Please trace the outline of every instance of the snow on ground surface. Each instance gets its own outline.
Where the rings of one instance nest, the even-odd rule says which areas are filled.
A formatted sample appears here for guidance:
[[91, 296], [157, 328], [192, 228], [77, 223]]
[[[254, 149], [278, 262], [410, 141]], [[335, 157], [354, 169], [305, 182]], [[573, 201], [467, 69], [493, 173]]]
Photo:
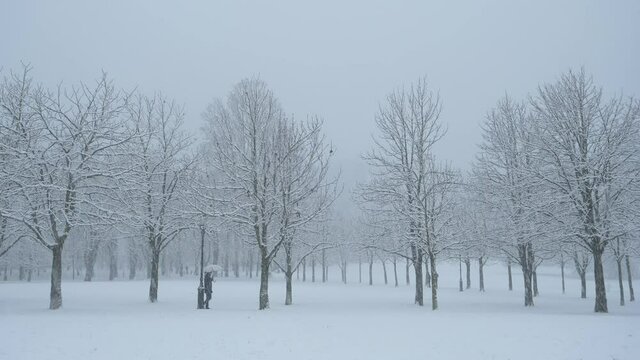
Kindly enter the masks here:
[[[257, 280], [221, 279], [214, 284], [213, 310], [195, 310], [197, 282], [193, 279], [160, 279], [159, 303], [149, 304], [146, 299], [149, 284], [144, 280], [129, 281], [63, 282], [64, 309], [48, 311], [48, 283], [44, 281], [28, 283], [0, 283], [0, 360], [91, 359], [173, 359], [279, 359], [491, 359], [640, 359], [640, 305], [637, 301], [624, 307], [618, 306], [617, 282], [612, 278], [607, 283], [610, 314], [593, 314], [593, 283], [588, 283], [589, 299], [579, 299], [579, 280], [567, 278], [567, 294], [561, 295], [558, 269], [545, 268], [539, 275], [540, 293], [534, 308], [524, 308], [520, 273], [514, 270], [514, 292], [506, 291], [506, 269], [499, 265], [486, 268], [486, 293], [477, 291], [477, 271], [474, 266], [472, 289], [458, 293], [458, 265], [441, 266], [440, 310], [433, 312], [430, 308], [430, 291], [425, 292], [425, 308], [413, 305], [413, 287], [404, 285], [404, 266], [399, 267], [400, 288], [394, 288], [391, 268], [388, 286], [383, 285], [381, 275], [376, 271], [375, 286], [357, 284], [357, 265], [349, 268], [352, 284], [340, 284], [338, 269], [332, 269], [329, 283], [294, 282], [294, 306], [284, 306], [284, 281], [275, 273], [270, 288], [271, 310], [257, 311]], [[362, 282], [366, 281], [365, 265]]]

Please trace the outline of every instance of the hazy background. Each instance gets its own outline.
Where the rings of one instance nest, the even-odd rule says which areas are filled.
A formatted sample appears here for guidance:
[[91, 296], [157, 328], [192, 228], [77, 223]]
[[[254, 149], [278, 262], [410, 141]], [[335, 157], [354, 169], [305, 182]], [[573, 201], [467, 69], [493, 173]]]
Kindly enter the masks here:
[[376, 110], [388, 91], [426, 75], [434, 89], [439, 89], [443, 105], [442, 119], [449, 131], [436, 150], [439, 157], [467, 170], [480, 140], [479, 122], [505, 91], [521, 99], [543, 81], [551, 81], [568, 69], [584, 66], [606, 90], [640, 96], [640, 1], [314, 1], [27, 1], [0, 0], [0, 65], [5, 72], [19, 67], [21, 61], [33, 64], [35, 78], [50, 84], [95, 79], [103, 68], [124, 88], [138, 87], [147, 92], [160, 91], [186, 105], [188, 127], [196, 131], [201, 123], [200, 114], [213, 97], [223, 97], [239, 79], [257, 74], [270, 85], [287, 111], [301, 117], [314, 113], [324, 118], [327, 135], [336, 149], [336, 164], [342, 167], [347, 192], [355, 180], [365, 178], [366, 168], [358, 157], [370, 148]]

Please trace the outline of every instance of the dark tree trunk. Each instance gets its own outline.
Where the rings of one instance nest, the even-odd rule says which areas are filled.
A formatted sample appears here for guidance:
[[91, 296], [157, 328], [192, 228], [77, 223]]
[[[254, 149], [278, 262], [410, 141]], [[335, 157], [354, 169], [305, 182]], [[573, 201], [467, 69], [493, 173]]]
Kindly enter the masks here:
[[346, 260], [342, 260], [341, 263], [341, 270], [342, 282], [345, 284], [347, 284], [347, 262]]
[[[625, 257], [628, 282], [629, 287], [630, 299], [629, 301], [631, 302], [635, 301], [634, 294], [632, 279], [631, 269], [630, 264], [629, 255], [626, 255]], [[6, 279], [6, 267], [5, 269], [5, 281]]]
[[51, 278], [50, 301], [50, 309], [53, 310], [61, 308], [62, 306], [61, 280], [62, 276], [62, 253], [63, 247], [60, 243], [52, 247], [52, 259]]
[[386, 262], [383, 258], [381, 261], [383, 268], [384, 281], [385, 285], [388, 285], [388, 279], [386, 266]]
[[322, 263], [322, 281], [324, 284], [327, 280], [326, 267], [326, 249], [322, 249], [321, 255]]
[[466, 270], [466, 289], [470, 289], [471, 285], [471, 260], [470, 258], [466, 258], [464, 261]]
[[18, 277], [19, 281], [23, 281], [25, 278], [25, 273], [26, 275], [25, 268], [23, 265], [20, 265], [18, 274], [19, 273]]
[[254, 252], [250, 251], [248, 253], [248, 272], [249, 278], [252, 278], [253, 276], [253, 264], [254, 262], [253, 257], [253, 253]]
[[316, 264], [315, 257], [312, 257], [311, 269], [312, 271], [312, 282], [315, 282], [316, 276], [315, 277], [316, 271], [315, 273]]
[[431, 274], [431, 284], [432, 306], [432, 310], [438, 310], [438, 297], [437, 293], [438, 289], [438, 275], [436, 265], [436, 261], [435, 254], [429, 254]]
[[108, 245], [109, 257], [109, 280], [111, 281], [118, 277], [117, 256], [117, 242], [113, 241]]
[[603, 268], [602, 257], [603, 250], [598, 248], [592, 250], [594, 263], [594, 272], [595, 288], [596, 296], [594, 310], [596, 312], [601, 312], [605, 313], [608, 312], [605, 283]]
[[160, 250], [155, 248], [151, 248], [151, 257], [150, 276], [149, 299], [150, 302], [153, 303], [157, 302], [158, 294], [159, 269], [160, 255]]
[[325, 268], [325, 280], [328, 281], [329, 279], [329, 268], [328, 264]]
[[406, 276], [405, 280], [406, 284], [406, 285], [410, 285], [410, 261], [408, 257], [406, 260], [405, 272]]
[[509, 259], [508, 264], [508, 287], [509, 291], [511, 291], [513, 290], [512, 273], [511, 262]]
[[430, 271], [429, 268], [429, 259], [427, 255], [425, 253], [424, 259], [424, 263], [425, 271], [424, 275], [425, 281], [425, 286], [428, 288], [430, 288], [432, 284]]
[[30, 267], [27, 272], [27, 282], [31, 282], [32, 279], [33, 269]]
[[395, 287], [398, 287], [398, 282], [397, 265], [397, 259], [395, 256], [393, 259], [393, 263], [394, 279], [394, 283]]
[[520, 263], [522, 270], [524, 282], [524, 288], [525, 306], [534, 306], [533, 295], [532, 283], [533, 263], [533, 251], [531, 243], [526, 243], [518, 245]]
[[565, 267], [565, 262], [563, 258], [561, 258], [561, 264], [560, 262], [561, 267], [561, 271], [562, 287], [562, 293], [565, 294], [565, 273], [564, 269]]
[[269, 308], [268, 284], [269, 270], [269, 263], [268, 258], [267, 249], [261, 248], [260, 286], [259, 295], [259, 310], [263, 310]]
[[229, 276], [230, 264], [228, 251], [225, 251], [224, 264], [224, 276], [228, 278]]
[[624, 306], [625, 305], [624, 294], [623, 280], [622, 273], [622, 258], [620, 257], [616, 257], [617, 268], [619, 284], [620, 300], [620, 306]]
[[261, 261], [260, 257], [258, 257], [256, 265], [255, 276], [255, 277], [259, 277], [258, 276], [260, 272], [261, 266]]
[[581, 281], [581, 298], [586, 298], [586, 272], [582, 271], [584, 272], [579, 272], [579, 274]]
[[532, 273], [534, 298], [535, 297], [537, 297], [539, 295], [537, 277], [537, 268], [534, 267], [534, 269]]
[[304, 282], [306, 282], [306, 258], [304, 258], [302, 262], [302, 280]]
[[219, 265], [219, 256], [220, 252], [219, 237], [218, 235], [215, 235], [215, 238], [213, 242], [212, 260], [213, 264]]
[[129, 280], [131, 280], [135, 279], [136, 275], [136, 271], [138, 259], [136, 255], [132, 250], [129, 254], [129, 277], [128, 275]]
[[[149, 255], [149, 257], [147, 260], [146, 273], [146, 277], [147, 279], [151, 279], [152, 268], [152, 264], [151, 255]], [[197, 271], [197, 266], [196, 266], [194, 271]]]
[[160, 263], [160, 267], [162, 276], [166, 276], [167, 272], [167, 267], [166, 254], [162, 254], [161, 260]]
[[239, 278], [240, 274], [240, 269], [239, 256], [237, 246], [235, 250], [234, 248], [234, 257], [233, 270], [234, 276], [235, 278]]
[[422, 249], [421, 249], [414, 244], [411, 247], [412, 253], [414, 270], [415, 274], [415, 296], [414, 303], [422, 307], [424, 302], [423, 287], [422, 261], [423, 257]]
[[85, 269], [85, 274], [84, 281], [92, 281], [94, 274], [94, 269], [97, 257], [98, 248], [97, 244], [89, 246], [85, 251], [84, 257]]
[[292, 277], [293, 271], [292, 262], [291, 245], [285, 245], [285, 249], [286, 267], [285, 272], [286, 284], [286, 288], [285, 305], [292, 305]]
[[361, 257], [358, 258], [359, 272], [359, 283], [362, 283], [362, 262]]
[[483, 270], [484, 264], [484, 260], [483, 256], [480, 256], [478, 260], [479, 268], [479, 291], [483, 292], [485, 291], [484, 284], [484, 274]]
[[588, 263], [584, 261], [580, 261], [580, 260], [577, 253], [574, 253], [574, 264], [577, 272], [580, 278], [581, 284], [581, 298], [586, 298], [586, 272], [588, 264]]
[[373, 270], [373, 255], [370, 255], [369, 260], [369, 284], [370, 286], [373, 285], [373, 280], [372, 276]]

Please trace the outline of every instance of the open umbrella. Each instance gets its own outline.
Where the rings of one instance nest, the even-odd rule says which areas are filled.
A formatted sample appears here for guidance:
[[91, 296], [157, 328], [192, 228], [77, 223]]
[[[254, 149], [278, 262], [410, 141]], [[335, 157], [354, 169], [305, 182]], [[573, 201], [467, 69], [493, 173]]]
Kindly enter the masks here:
[[216, 272], [221, 271], [223, 270], [221, 266], [215, 264], [211, 264], [204, 267], [204, 272], [208, 273], [211, 272]]

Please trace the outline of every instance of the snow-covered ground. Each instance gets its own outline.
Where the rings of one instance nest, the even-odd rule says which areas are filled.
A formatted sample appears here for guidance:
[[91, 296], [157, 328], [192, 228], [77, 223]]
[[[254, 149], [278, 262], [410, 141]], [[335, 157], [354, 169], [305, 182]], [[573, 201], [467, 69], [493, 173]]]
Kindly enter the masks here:
[[48, 311], [48, 283], [44, 281], [28, 283], [0, 282], [0, 360], [89, 359], [123, 360], [128, 359], [221, 359], [385, 359], [640, 359], [640, 306], [637, 302], [618, 307], [617, 283], [612, 279], [607, 283], [610, 314], [593, 314], [593, 283], [589, 282], [589, 299], [579, 300], [579, 282], [574, 278], [567, 278], [567, 294], [561, 295], [558, 268], [543, 269], [539, 277], [541, 293], [534, 308], [523, 308], [520, 273], [514, 270], [514, 292], [506, 291], [506, 269], [498, 265], [486, 267], [486, 293], [477, 292], [477, 272], [474, 266], [472, 289], [458, 293], [458, 265], [441, 266], [440, 311], [430, 311], [430, 292], [425, 293], [426, 307], [413, 306], [413, 288], [404, 285], [404, 266], [399, 267], [400, 287], [394, 289], [392, 269], [389, 278], [391, 284], [385, 287], [377, 270], [374, 287], [357, 283], [357, 265], [350, 268], [350, 279], [356, 281], [346, 285], [339, 283], [338, 269], [332, 269], [329, 283], [294, 282], [294, 306], [284, 306], [284, 283], [276, 273], [270, 285], [271, 310], [257, 311], [257, 280], [223, 279], [214, 284], [213, 310], [195, 310], [197, 283], [192, 279], [160, 280], [159, 303], [151, 304], [146, 301], [148, 283], [144, 281], [86, 282], [63, 282], [64, 308], [58, 311]]

